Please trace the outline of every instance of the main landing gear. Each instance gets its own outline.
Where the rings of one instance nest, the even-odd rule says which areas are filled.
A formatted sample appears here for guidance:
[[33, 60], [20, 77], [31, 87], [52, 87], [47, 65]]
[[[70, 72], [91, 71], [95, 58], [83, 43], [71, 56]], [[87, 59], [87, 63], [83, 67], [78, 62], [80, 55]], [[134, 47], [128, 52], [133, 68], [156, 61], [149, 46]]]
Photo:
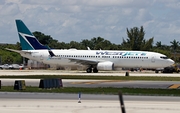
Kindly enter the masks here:
[[96, 67], [94, 68], [90, 67], [86, 69], [87, 74], [88, 73], [91, 73], [93, 70], [93, 73], [98, 73], [98, 69]]

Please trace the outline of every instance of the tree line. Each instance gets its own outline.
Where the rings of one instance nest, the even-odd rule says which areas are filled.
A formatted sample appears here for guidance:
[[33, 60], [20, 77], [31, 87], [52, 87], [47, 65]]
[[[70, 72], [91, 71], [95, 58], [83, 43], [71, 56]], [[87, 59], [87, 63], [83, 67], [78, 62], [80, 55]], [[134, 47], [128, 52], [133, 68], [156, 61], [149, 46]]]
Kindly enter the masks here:
[[[91, 50], [101, 50], [99, 49], [106, 50], [124, 50], [151, 51], [158, 52], [164, 54], [173, 59], [177, 62], [179, 62], [180, 60], [179, 58], [176, 58], [176, 56], [172, 56], [172, 53], [177, 53], [180, 48], [180, 43], [174, 39], [174, 40], [170, 42], [170, 45], [165, 45], [161, 43], [161, 41], [156, 42], [154, 46], [154, 37], [152, 37], [146, 40], [144, 37], [145, 37], [145, 32], [143, 26], [139, 27], [141, 28], [135, 27], [128, 29], [127, 27], [127, 38], [122, 38], [122, 43], [120, 44], [116, 44], [112, 43], [108, 40], [105, 39], [101, 37], [94, 37], [89, 40], [88, 39], [84, 39], [80, 42], [74, 41], [72, 41], [68, 43], [62, 42], [58, 42], [58, 40], [54, 39], [49, 35], [45, 35], [45, 34], [38, 31], [33, 32], [34, 36], [44, 45], [48, 45], [50, 48], [55, 49], [67, 49], [74, 48], [82, 50], [87, 49], [88, 46]], [[0, 47], [0, 62], [1, 64], [8, 63], [22, 63], [22, 58], [19, 54], [5, 50], [5, 48], [10, 48], [14, 49], [21, 50], [21, 47], [19, 42], [15, 43], [17, 44], [1, 44]]]

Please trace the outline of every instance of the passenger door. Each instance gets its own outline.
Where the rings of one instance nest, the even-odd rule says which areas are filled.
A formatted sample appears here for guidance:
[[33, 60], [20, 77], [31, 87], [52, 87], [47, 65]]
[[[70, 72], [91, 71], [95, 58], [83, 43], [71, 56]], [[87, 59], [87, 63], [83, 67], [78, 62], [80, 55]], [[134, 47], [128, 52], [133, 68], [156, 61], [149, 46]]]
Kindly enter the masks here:
[[152, 56], [151, 61], [153, 63], [155, 63], [155, 56]]

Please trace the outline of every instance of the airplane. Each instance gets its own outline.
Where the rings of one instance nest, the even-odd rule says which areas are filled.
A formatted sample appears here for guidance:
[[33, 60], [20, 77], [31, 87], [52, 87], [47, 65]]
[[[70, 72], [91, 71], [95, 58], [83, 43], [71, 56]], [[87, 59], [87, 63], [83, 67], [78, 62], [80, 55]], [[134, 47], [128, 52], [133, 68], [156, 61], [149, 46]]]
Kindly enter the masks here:
[[45, 46], [38, 41], [37, 39], [26, 26], [23, 22], [22, 20], [15, 20], [22, 50], [6, 49], [18, 53], [22, 56], [36, 61], [42, 62], [45, 64], [53, 64], [61, 66], [77, 66], [81, 65], [86, 67], [86, 72], [89, 73], [93, 72], [98, 74], [98, 70], [115, 70], [115, 69], [120, 67], [121, 69], [122, 67], [129, 68], [149, 68], [153, 69], [166, 67], [171, 65], [174, 64], [174, 61], [166, 56], [160, 53], [147, 51], [135, 51], [119, 50], [121, 51], [113, 50], [94, 50], [88, 49], [88, 50], [66, 49], [52, 49], [47, 46]]

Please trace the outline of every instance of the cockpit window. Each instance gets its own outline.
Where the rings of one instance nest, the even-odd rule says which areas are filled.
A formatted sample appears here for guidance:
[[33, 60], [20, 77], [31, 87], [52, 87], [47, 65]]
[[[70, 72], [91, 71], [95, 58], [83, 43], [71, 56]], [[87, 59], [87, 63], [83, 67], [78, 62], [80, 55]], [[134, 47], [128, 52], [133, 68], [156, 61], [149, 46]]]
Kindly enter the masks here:
[[168, 57], [166, 56], [160, 56], [160, 58], [164, 59], [168, 59]]

